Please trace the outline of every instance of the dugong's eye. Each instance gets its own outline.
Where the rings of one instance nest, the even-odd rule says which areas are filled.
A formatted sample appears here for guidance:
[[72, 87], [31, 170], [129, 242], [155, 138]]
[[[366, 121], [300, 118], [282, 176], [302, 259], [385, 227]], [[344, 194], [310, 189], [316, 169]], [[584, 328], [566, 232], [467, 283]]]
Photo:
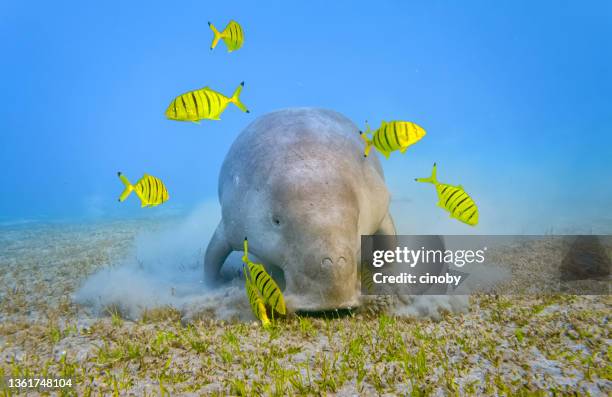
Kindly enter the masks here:
[[281, 222], [279, 217], [275, 215], [272, 216], [272, 221], [276, 226], [280, 226]]

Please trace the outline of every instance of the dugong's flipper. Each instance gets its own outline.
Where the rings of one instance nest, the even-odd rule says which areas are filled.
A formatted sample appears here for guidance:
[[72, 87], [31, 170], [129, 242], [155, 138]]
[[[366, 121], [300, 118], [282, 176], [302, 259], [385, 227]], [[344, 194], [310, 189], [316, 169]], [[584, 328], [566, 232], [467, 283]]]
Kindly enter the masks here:
[[220, 270], [226, 258], [233, 250], [226, 238], [222, 220], [217, 227], [213, 236], [206, 250], [204, 261], [204, 280], [208, 283], [214, 283], [220, 281]]
[[377, 230], [376, 234], [381, 235], [396, 235], [396, 229], [392, 218], [389, 212], [387, 212], [380, 225], [378, 230]]

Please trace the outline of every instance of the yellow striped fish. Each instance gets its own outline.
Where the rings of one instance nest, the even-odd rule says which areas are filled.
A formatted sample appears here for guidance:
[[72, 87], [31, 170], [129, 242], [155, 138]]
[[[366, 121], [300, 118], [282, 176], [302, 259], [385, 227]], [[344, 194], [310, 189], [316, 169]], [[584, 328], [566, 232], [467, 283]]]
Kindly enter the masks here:
[[439, 200], [438, 205], [448, 211], [451, 217], [469, 225], [474, 226], [478, 223], [479, 217], [477, 206], [470, 196], [466, 193], [461, 185], [455, 186], [447, 184], [442, 184], [437, 181], [437, 166], [434, 162], [432, 173], [429, 178], [416, 178], [416, 182], [431, 183], [436, 187]]
[[264, 328], [268, 328], [271, 323], [269, 317], [268, 319], [267, 311], [264, 300], [260, 293], [250, 281], [246, 271], [246, 267], [243, 267], [243, 271], [245, 276], [246, 283], [245, 284], [246, 294], [252, 309], [252, 311], [256, 318], [260, 320]]
[[283, 296], [281, 290], [273, 279], [265, 270], [263, 265], [254, 263], [248, 259], [248, 241], [245, 237], [244, 244], [244, 254], [242, 259], [245, 264], [244, 270], [246, 292], [254, 314], [262, 323], [264, 327], [268, 326], [270, 321], [267, 314], [267, 309], [269, 308], [273, 320], [275, 312], [282, 315], [286, 315], [286, 308]]
[[210, 49], [213, 50], [221, 38], [225, 42], [229, 53], [242, 47], [244, 40], [244, 33], [241, 26], [236, 21], [231, 20], [222, 32], [219, 32], [211, 22], [207, 22], [214, 34], [214, 37]]
[[133, 186], [126, 177], [121, 172], [117, 172], [119, 177], [125, 186], [124, 190], [120, 196], [118, 201], [123, 202], [134, 190], [141, 202], [141, 207], [151, 207], [159, 205], [163, 203], [169, 199], [169, 195], [165, 186], [161, 180], [153, 176], [146, 174]]
[[165, 114], [168, 119], [180, 121], [189, 121], [197, 123], [203, 119], [219, 120], [221, 114], [225, 110], [229, 103], [234, 103], [242, 112], [250, 113], [246, 106], [238, 99], [245, 82], [242, 82], [230, 98], [207, 87], [182, 94], [173, 100], [168, 107]]
[[[404, 153], [408, 147], [414, 144], [424, 137], [426, 133], [424, 129], [415, 123], [403, 121], [394, 121], [388, 122], [382, 121], [380, 128], [376, 131], [372, 132], [366, 121], [366, 132], [360, 132], [362, 138], [365, 142], [364, 157], [368, 156], [372, 146], [379, 150], [388, 159], [391, 152], [397, 150]], [[372, 140], [367, 137], [369, 133], [373, 133]]]

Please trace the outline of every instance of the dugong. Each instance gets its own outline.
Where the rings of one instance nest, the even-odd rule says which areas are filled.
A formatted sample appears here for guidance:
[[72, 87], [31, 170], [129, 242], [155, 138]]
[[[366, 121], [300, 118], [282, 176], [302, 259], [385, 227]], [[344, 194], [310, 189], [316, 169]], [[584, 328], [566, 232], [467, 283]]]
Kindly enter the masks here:
[[359, 305], [360, 289], [359, 270], [361, 235], [380, 234], [395, 235], [396, 231], [389, 210], [390, 195], [385, 184], [383, 172], [377, 155], [364, 156], [364, 145], [357, 126], [344, 116], [334, 111], [314, 108], [292, 108], [267, 114], [252, 122], [237, 138], [229, 150], [220, 171], [218, 193], [222, 211], [222, 218], [206, 250], [204, 261], [205, 280], [210, 284], [220, 280], [220, 270], [225, 260], [232, 251], [241, 251], [245, 237], [249, 239], [249, 251], [268, 268], [280, 268], [284, 274], [285, 286], [283, 293], [289, 311], [319, 311], [355, 307]]

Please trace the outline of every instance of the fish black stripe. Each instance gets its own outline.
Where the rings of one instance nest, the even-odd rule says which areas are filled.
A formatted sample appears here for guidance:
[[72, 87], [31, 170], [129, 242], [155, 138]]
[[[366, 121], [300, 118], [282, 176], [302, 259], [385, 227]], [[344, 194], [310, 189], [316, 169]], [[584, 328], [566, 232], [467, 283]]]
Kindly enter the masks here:
[[231, 40], [231, 23], [228, 23], [222, 33], [222, 38], [228, 49], [232, 49], [230, 48]]
[[446, 200], [445, 205], [444, 203], [444, 207], [446, 207], [449, 201], [455, 194], [459, 192], [459, 189], [456, 190], [451, 194], [449, 196]]
[[448, 188], [448, 186], [444, 186], [444, 187], [441, 192], [441, 195], [443, 195]]
[[384, 144], [382, 137], [382, 131], [380, 130], [378, 130], [376, 135], [377, 135], [379, 147], [384, 151], [386, 152], [387, 150]]
[[394, 127], [390, 124], [387, 124], [385, 127], [385, 136], [389, 144], [392, 144], [391, 139], [391, 135], [393, 128]]
[[278, 311], [276, 308], [279, 299], [277, 295], [276, 297], [277, 299], [272, 300], [272, 298], [270, 298], [270, 306], [271, 306], [273, 310]]
[[403, 134], [402, 134], [405, 141], [408, 146], [411, 144], [409, 130], [410, 130], [409, 126], [407, 122], [402, 122], [403, 130]]
[[217, 96], [215, 92], [209, 92], [211, 101], [211, 108], [210, 113], [211, 117], [217, 114], [218, 113], [218, 109], [217, 104], [218, 104], [218, 100]]
[[153, 178], [152, 183], [152, 185], [155, 189], [155, 193], [152, 194], [151, 200], [153, 203], [157, 203], [158, 194], [157, 181], [155, 178]]
[[273, 309], [275, 309], [278, 303], [280, 295], [277, 293], [276, 292], [278, 291], [274, 291], [273, 295], [271, 295], [270, 299], [272, 299], [272, 297], [277, 298], [273, 301], [275, 302], [270, 302], [272, 303], [271, 305]]
[[210, 100], [208, 96], [208, 92], [205, 90], [204, 89], [203, 93], [206, 99], [207, 103], [207, 112], [208, 112], [207, 116], [209, 116], [211, 112], [211, 107]]
[[234, 43], [234, 48], [235, 50], [238, 46], [240, 37], [240, 29], [238, 24], [234, 24], [234, 28], [235, 32], [233, 39]]
[[457, 208], [457, 204], [456, 204], [458, 200], [462, 199], [463, 195], [467, 196], [465, 197], [470, 197], [463, 191], [461, 191], [459, 195], [453, 200], [449, 203], [449, 206], [453, 208], [455, 211]]
[[[150, 177], [149, 180], [151, 184], [152, 188], [150, 197], [149, 201], [154, 203], [156, 202], [157, 194], [157, 188], [156, 184], [155, 179], [154, 179]], [[153, 187], [155, 188], [155, 192], [153, 192]], [[151, 180], [151, 179], [153, 179], [152, 183]]]
[[176, 97], [173, 101], [174, 113], [174, 117], [177, 118], [177, 114], [176, 101]]
[[162, 180], [156, 179], [157, 185], [158, 183], [157, 190], [157, 199], [156, 201], [160, 203], [163, 202], [163, 185], [161, 181]]
[[472, 219], [478, 212], [476, 209], [467, 221], [469, 223]]
[[381, 131], [382, 134], [386, 145], [387, 146], [386, 150], [389, 151], [391, 151], [391, 145], [390, 147], [386, 134], [387, 136], [386, 131]]
[[243, 33], [242, 29], [240, 25], [237, 25], [238, 32], [239, 36], [238, 37], [239, 41], [242, 41], [243, 37]]
[[148, 188], [149, 186], [149, 188], [147, 196], [147, 200], [148, 202], [152, 202], [153, 201], [152, 198], [153, 186], [152, 182], [150, 178], [147, 178]]
[[271, 276], [267, 275], [267, 280], [262, 289], [263, 290], [266, 297], [269, 298], [273, 296], [275, 289], [274, 282]]
[[464, 214], [468, 212], [470, 209], [474, 207], [474, 203], [471, 204], [471, 205], [464, 210], [463, 211], [462, 213]]
[[150, 201], [151, 194], [152, 190], [150, 182], [150, 178], [147, 178], [147, 183], [148, 189], [147, 198], [146, 196], [147, 201]]
[[254, 270], [258, 272], [255, 277], [255, 278], [256, 285], [259, 279], [259, 275], [260, 277], [263, 273], [263, 271], [259, 270]]
[[196, 112], [196, 116], [199, 117], [199, 108], [198, 104], [197, 99], [194, 92], [192, 90], [191, 95], [192, 99], [194, 103]]
[[223, 98], [228, 99], [227, 97], [221, 96], [223, 95], [215, 92], [214, 99], [215, 97], [216, 103], [216, 107], [215, 112], [218, 116], [220, 114], [221, 104], [222, 103], [221, 99]]
[[235, 28], [235, 24], [230, 24], [230, 30], [229, 35], [230, 45], [233, 47], [235, 44], [235, 39], [236, 35]]
[[183, 96], [181, 94], [181, 96], [176, 98], [177, 109], [180, 110], [186, 114], [186, 109], [182, 108], [181, 109], [181, 105], [178, 101], [179, 98]]
[[394, 132], [396, 143], [399, 147], [400, 145], [400, 141], [398, 136], [397, 127], [398, 126], [394, 126]]
[[186, 115], [188, 116], [189, 114], [187, 106], [184, 99], [184, 95], [181, 95], [181, 98], [182, 104], [185, 110]]
[[460, 202], [455, 205], [455, 209], [456, 208], [458, 209], [460, 205], [468, 199], [469, 199], [469, 197], [466, 193], [466, 197], [461, 200]]
[[268, 288], [269, 290], [267, 298], [273, 309], [276, 305], [278, 301], [278, 292], [277, 288], [272, 279], [272, 283]]
[[456, 188], [450, 187], [449, 185], [448, 190], [443, 196], [442, 194], [442, 199], [444, 199], [446, 201], [451, 194], [456, 191]]
[[268, 295], [267, 297], [265, 292], [266, 288], [266, 287], [269, 283], [271, 279], [269, 278], [267, 278], [264, 282], [261, 288], [262, 294], [263, 292], [265, 297], [266, 296], [266, 298], [270, 298], [269, 297]]

